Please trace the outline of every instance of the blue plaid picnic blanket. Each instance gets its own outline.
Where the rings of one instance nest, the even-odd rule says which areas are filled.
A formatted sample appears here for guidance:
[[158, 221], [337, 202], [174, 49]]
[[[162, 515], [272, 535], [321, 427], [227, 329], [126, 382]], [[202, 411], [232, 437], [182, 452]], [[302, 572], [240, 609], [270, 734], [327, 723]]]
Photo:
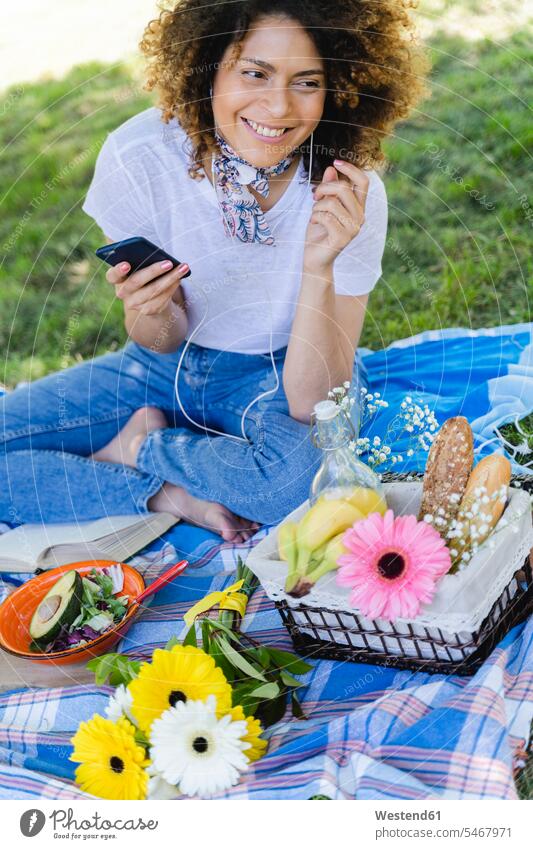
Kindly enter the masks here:
[[[533, 623], [532, 619], [510, 630], [473, 678], [403, 671], [377, 666], [319, 660], [301, 681], [305, 720], [286, 718], [268, 730], [269, 751], [224, 798], [246, 799], [307, 799], [320, 793], [333, 799], [513, 799], [517, 796], [513, 776], [528, 738], [533, 712]], [[421, 334], [378, 352], [363, 352], [370, 392], [379, 391], [393, 407], [407, 392], [428, 403], [440, 421], [455, 414], [466, 415], [474, 427], [478, 451], [494, 450], [494, 427], [533, 410], [532, 325], [517, 325], [484, 331], [451, 330]], [[103, 711], [112, 688], [91, 686], [21, 689], [0, 695], [0, 799], [91, 799], [73, 783], [75, 765], [69, 761], [70, 739], [81, 721]], [[131, 562], [143, 569], [148, 583], [170, 563], [185, 555], [191, 562], [186, 572], [157, 595], [118, 648], [137, 657], [146, 658], [173, 635], [184, 636], [183, 613], [199, 598], [232, 582], [237, 559], [270, 530], [265, 527], [246, 545], [231, 546], [210, 533], [182, 523]], [[291, 642], [271, 601], [258, 589], [250, 602], [243, 626], [256, 640], [290, 650]], [[3, 595], [30, 575], [3, 573], [1, 589]], [[408, 468], [423, 468], [424, 457], [414, 455]], [[375, 433], [384, 432], [388, 410], [384, 416]]]

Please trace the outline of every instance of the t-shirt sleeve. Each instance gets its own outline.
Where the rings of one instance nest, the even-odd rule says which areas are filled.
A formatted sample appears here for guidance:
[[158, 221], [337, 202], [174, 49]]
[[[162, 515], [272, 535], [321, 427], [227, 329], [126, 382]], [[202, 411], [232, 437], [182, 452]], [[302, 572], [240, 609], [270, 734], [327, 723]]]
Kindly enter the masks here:
[[150, 194], [142, 173], [142, 169], [138, 169], [134, 178], [130, 168], [124, 163], [112, 134], [110, 134], [105, 141], [98, 155], [92, 181], [82, 207], [83, 211], [90, 216], [110, 239], [117, 241], [135, 236], [142, 236], [157, 243]]
[[358, 234], [341, 252], [335, 260], [333, 270], [336, 295], [362, 295], [371, 292], [382, 274], [381, 263], [385, 245], [388, 215], [386, 191], [382, 180], [376, 172], [372, 172], [365, 209], [365, 220]]

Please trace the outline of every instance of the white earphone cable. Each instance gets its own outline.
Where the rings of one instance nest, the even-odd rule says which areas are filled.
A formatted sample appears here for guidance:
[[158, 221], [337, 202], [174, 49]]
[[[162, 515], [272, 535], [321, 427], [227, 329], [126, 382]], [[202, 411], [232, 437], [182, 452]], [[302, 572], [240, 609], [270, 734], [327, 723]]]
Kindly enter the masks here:
[[[174, 383], [175, 396], [181, 411], [187, 420], [195, 426], [205, 431], [247, 443], [251, 442], [245, 435], [245, 418], [251, 408], [264, 397], [274, 393], [279, 389], [280, 383], [278, 371], [275, 363], [273, 349], [273, 313], [270, 292], [266, 289], [269, 301], [270, 315], [270, 333], [269, 342], [271, 362], [275, 376], [276, 384], [274, 388], [261, 393], [247, 405], [241, 417], [241, 429], [242, 437], [226, 433], [199, 423], [193, 420], [188, 414], [184, 408], [180, 398], [178, 385], [180, 369], [187, 350], [193, 339], [206, 321], [209, 310], [208, 296], [200, 289], [205, 299], [206, 308], [201, 320], [187, 340], [186, 344], [181, 354], [176, 371]], [[313, 153], [313, 133], [311, 133], [311, 143], [309, 169], [307, 184], [310, 187], [312, 169]], [[216, 183], [214, 171], [214, 154], [211, 155], [211, 167], [215, 194], [218, 204], [218, 195], [216, 191]], [[291, 211], [290, 208], [285, 214]]]

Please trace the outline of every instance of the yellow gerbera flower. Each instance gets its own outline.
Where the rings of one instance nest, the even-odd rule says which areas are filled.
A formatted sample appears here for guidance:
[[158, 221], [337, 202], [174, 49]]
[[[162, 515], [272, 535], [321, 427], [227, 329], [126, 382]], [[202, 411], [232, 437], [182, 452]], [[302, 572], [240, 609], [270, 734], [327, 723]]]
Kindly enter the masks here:
[[134, 739], [135, 727], [125, 718], [119, 719], [116, 723], [95, 714], [90, 720], [81, 723], [72, 740], [74, 751], [69, 760], [80, 763], [75, 772], [77, 782], [85, 792], [105, 799], [128, 800], [140, 800], [146, 798], [149, 777], [144, 768], [151, 762], [146, 758], [145, 749], [137, 744]]
[[244, 753], [250, 762], [258, 760], [265, 754], [268, 744], [268, 742], [260, 737], [263, 730], [259, 720], [252, 716], [246, 717], [242, 706], [238, 705], [233, 708], [230, 712], [233, 721], [245, 720], [247, 725], [247, 733], [241, 739], [251, 744], [250, 748], [244, 750]]
[[141, 665], [138, 677], [128, 684], [133, 698], [131, 710], [141, 729], [147, 733], [153, 721], [159, 717], [165, 710], [179, 702], [194, 700], [205, 701], [209, 695], [215, 695], [217, 702], [217, 715], [228, 713], [231, 709], [232, 691], [221, 669], [217, 667], [213, 659], [202, 650], [192, 646], [174, 645], [171, 650], [155, 649], [151, 662], [146, 662]]

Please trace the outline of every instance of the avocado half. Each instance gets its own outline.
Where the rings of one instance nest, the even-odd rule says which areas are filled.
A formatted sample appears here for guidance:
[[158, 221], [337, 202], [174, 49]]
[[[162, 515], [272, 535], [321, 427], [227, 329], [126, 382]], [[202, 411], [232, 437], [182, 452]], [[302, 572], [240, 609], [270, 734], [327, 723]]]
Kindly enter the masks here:
[[62, 626], [71, 624], [77, 617], [81, 610], [83, 587], [82, 579], [77, 571], [73, 570], [67, 572], [54, 584], [40, 603], [32, 618], [29, 628], [30, 635], [37, 646], [44, 647], [56, 637]]

